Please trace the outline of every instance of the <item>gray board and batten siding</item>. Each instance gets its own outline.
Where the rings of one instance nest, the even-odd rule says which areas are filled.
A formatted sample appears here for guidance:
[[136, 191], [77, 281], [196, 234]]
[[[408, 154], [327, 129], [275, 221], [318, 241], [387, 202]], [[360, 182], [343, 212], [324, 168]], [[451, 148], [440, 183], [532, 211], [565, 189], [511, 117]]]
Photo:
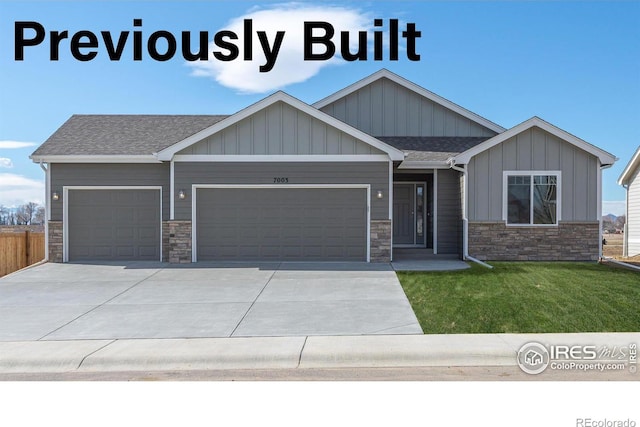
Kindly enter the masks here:
[[[388, 162], [218, 162], [214, 163], [204, 162], [174, 162], [174, 177], [176, 189], [184, 189], [188, 196], [183, 200], [175, 199], [175, 220], [191, 220], [191, 194], [192, 184], [270, 185], [274, 185], [274, 178], [286, 178], [287, 185], [315, 184], [371, 184], [371, 198], [370, 203], [372, 220], [380, 220], [389, 219], [389, 166]], [[383, 192], [384, 197], [380, 200], [376, 196], [378, 189]]]
[[[102, 164], [94, 163], [88, 164], [53, 163], [49, 164], [51, 176], [51, 192], [57, 192], [62, 195], [64, 186], [162, 186], [162, 200], [163, 220], [169, 220], [170, 204], [170, 163], [136, 164]], [[51, 221], [63, 221], [63, 201], [62, 196], [59, 200], [51, 202]]]
[[386, 78], [381, 78], [321, 108], [322, 111], [362, 131], [375, 136], [415, 136], [490, 137], [495, 136], [496, 132], [481, 125]]
[[460, 254], [462, 234], [461, 219], [462, 221], [460, 182], [460, 173], [454, 170], [448, 169], [444, 169], [437, 172], [437, 244], [437, 252], [440, 254]]
[[269, 106], [197, 143], [178, 152], [179, 155], [335, 155], [384, 154], [383, 152], [283, 102], [277, 102]]
[[598, 221], [597, 212], [597, 184], [598, 158], [537, 127], [533, 127], [473, 157], [468, 164], [469, 183], [468, 194], [469, 202], [468, 217], [470, 221], [502, 221], [503, 205], [503, 171], [561, 171], [561, 221]]

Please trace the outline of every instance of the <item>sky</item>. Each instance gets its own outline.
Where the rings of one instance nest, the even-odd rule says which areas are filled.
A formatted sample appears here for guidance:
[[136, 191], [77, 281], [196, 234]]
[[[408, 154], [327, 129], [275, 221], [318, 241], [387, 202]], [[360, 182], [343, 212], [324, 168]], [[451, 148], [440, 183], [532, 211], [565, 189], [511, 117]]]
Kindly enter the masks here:
[[[28, 156], [73, 114], [231, 114], [280, 89], [310, 104], [384, 67], [508, 129], [536, 115], [620, 158], [615, 165], [603, 172], [603, 213], [624, 214], [625, 190], [615, 182], [640, 143], [640, 2], [480, 2], [349, 1], [288, 3], [247, 1], [141, 2], [115, 1], [106, 2], [0, 1], [0, 205], [16, 206], [29, 201], [44, 202], [44, 172]], [[335, 37], [338, 55], [327, 61], [303, 61], [303, 21], [326, 21], [339, 31], [368, 31], [368, 60], [348, 62], [341, 59], [339, 37]], [[230, 61], [216, 60], [189, 62], [183, 58], [181, 32], [190, 32], [192, 52], [197, 52], [200, 32], [207, 32], [208, 43], [222, 30], [238, 33], [238, 40], [223, 39], [238, 46], [238, 58]], [[399, 19], [401, 31], [411, 22], [421, 34], [414, 47], [421, 60], [410, 61], [404, 41], [400, 46], [398, 61], [389, 60], [389, 19]], [[36, 21], [46, 31], [42, 43], [25, 47], [22, 62], [15, 59], [15, 22]], [[165, 62], [152, 59], [145, 44], [156, 31], [167, 31], [177, 37], [177, 54]], [[100, 31], [109, 31], [116, 45], [120, 32], [142, 32], [142, 60], [134, 61], [133, 36], [128, 36], [119, 61], [110, 60]], [[95, 49], [96, 58], [81, 62], [72, 55], [70, 39], [82, 29], [97, 34], [99, 48], [80, 50], [81, 54]], [[270, 48], [274, 47], [277, 31], [285, 31], [272, 71], [260, 73], [259, 67], [267, 62], [256, 31], [264, 31]], [[381, 61], [373, 60], [373, 34], [375, 18], [383, 20], [384, 52]], [[252, 19], [253, 60], [244, 60], [243, 19]], [[70, 37], [59, 42], [58, 60], [51, 60], [51, 32], [67, 30]], [[231, 52], [213, 44], [207, 48], [228, 56]], [[158, 53], [167, 51], [163, 38], [158, 43]], [[36, 31], [26, 29], [24, 38], [33, 38]], [[134, 27], [134, 19], [142, 19], [141, 25]]]

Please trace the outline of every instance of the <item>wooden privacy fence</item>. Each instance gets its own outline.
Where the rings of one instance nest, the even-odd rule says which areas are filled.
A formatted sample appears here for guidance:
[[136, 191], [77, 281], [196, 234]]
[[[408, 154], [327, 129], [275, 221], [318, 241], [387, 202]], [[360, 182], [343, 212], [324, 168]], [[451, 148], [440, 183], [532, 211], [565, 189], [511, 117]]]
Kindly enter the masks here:
[[26, 231], [22, 232], [12, 232], [0, 233], [0, 277], [8, 274], [38, 262], [44, 259], [45, 245], [44, 233], [40, 233]]

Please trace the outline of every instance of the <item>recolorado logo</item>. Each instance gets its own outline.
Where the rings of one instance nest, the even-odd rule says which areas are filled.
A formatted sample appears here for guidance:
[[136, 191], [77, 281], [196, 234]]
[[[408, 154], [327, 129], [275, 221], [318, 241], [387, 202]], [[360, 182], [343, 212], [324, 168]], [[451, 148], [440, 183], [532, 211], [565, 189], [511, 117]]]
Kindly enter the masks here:
[[[41, 23], [34, 21], [15, 21], [14, 57], [16, 61], [25, 61], [25, 50], [46, 43], [49, 47], [49, 61], [59, 61], [62, 50], [68, 50], [72, 57], [79, 61], [91, 61], [99, 55], [106, 54], [111, 61], [120, 61], [127, 46], [132, 45], [132, 61], [142, 61], [146, 57], [156, 61], [169, 61], [179, 52], [186, 61], [204, 61], [214, 59], [220, 61], [253, 60], [254, 33], [260, 44], [265, 62], [258, 67], [260, 72], [270, 72], [276, 63], [279, 51], [286, 36], [286, 31], [278, 31], [271, 39], [265, 30], [253, 30], [253, 19], [244, 19], [242, 34], [227, 30], [217, 31], [211, 39], [208, 31], [200, 31], [195, 35], [188, 31], [182, 31], [179, 36], [164, 30], [157, 30], [146, 36], [142, 20], [137, 18], [133, 20], [133, 30], [120, 31], [116, 36], [110, 31], [95, 32], [83, 30], [70, 34], [68, 30], [47, 30]], [[305, 61], [325, 61], [333, 58], [338, 50], [344, 61], [367, 61], [369, 57], [369, 44], [373, 45], [373, 61], [385, 60], [383, 45], [388, 45], [388, 60], [395, 61], [399, 60], [400, 38], [406, 39], [406, 47], [403, 51], [409, 61], [420, 61], [420, 56], [416, 51], [416, 40], [421, 37], [421, 32], [416, 29], [415, 23], [407, 23], [402, 31], [397, 19], [389, 19], [386, 27], [383, 19], [374, 19], [373, 25], [375, 29], [370, 35], [367, 31], [357, 31], [357, 40], [350, 40], [355, 34], [348, 31], [340, 31], [338, 36], [332, 23], [321, 21], [303, 21], [303, 37], [302, 42]]]

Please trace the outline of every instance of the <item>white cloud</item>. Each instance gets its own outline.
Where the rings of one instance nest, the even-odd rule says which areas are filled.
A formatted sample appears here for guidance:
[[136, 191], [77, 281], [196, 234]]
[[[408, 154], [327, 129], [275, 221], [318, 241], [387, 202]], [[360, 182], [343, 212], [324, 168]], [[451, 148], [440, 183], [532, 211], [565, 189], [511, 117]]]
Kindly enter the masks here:
[[[192, 75], [211, 77], [224, 86], [239, 90], [244, 93], [262, 93], [281, 88], [287, 85], [304, 81], [314, 76], [324, 67], [343, 62], [335, 58], [325, 61], [304, 61], [304, 49], [303, 38], [305, 21], [322, 21], [331, 23], [335, 30], [333, 39], [338, 53], [340, 48], [340, 31], [351, 31], [350, 45], [357, 41], [357, 31], [367, 31], [372, 29], [373, 21], [369, 15], [358, 10], [344, 7], [313, 5], [292, 3], [272, 6], [268, 9], [255, 9], [229, 22], [224, 29], [232, 31], [238, 35], [238, 40], [232, 40], [240, 50], [238, 58], [232, 61], [219, 61], [213, 57], [212, 50], [221, 50], [211, 42], [209, 61], [198, 61], [187, 64], [193, 68]], [[277, 31], [285, 31], [285, 35], [273, 69], [268, 72], [259, 73], [259, 67], [267, 62], [255, 31], [266, 31], [269, 42], [272, 48]], [[245, 19], [253, 19], [253, 61], [243, 61], [243, 23]], [[313, 53], [321, 53], [316, 49]]]
[[37, 143], [31, 142], [26, 142], [7, 140], [0, 140], [0, 149], [16, 149], [34, 146], [38, 145]]
[[44, 180], [41, 181], [28, 178], [20, 175], [8, 173], [0, 173], [0, 205], [11, 207], [19, 206], [28, 202], [35, 202], [43, 205], [44, 197]]
[[13, 164], [12, 160], [8, 158], [4, 158], [0, 157], [0, 168], [13, 168]]
[[619, 216], [625, 214], [626, 203], [623, 199], [623, 201], [602, 201], [602, 211], [603, 215], [612, 214]]

